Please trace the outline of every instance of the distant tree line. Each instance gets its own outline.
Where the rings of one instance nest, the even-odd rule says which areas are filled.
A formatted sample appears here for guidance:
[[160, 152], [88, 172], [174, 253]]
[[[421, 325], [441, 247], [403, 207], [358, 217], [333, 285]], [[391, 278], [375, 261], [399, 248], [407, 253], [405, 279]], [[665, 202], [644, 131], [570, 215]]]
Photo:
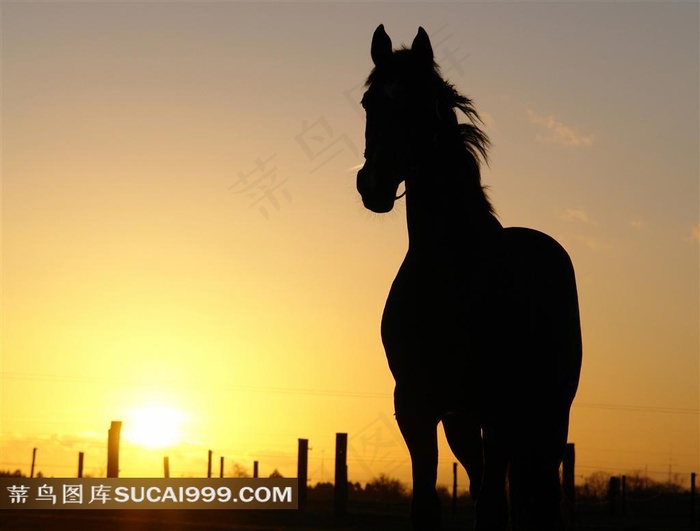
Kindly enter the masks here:
[[[381, 474], [364, 485], [358, 482], [348, 484], [348, 496], [351, 501], [388, 504], [402, 504], [410, 502], [411, 492], [410, 487], [397, 479], [385, 474]], [[308, 488], [308, 500], [321, 502], [333, 500], [334, 494], [334, 484], [329, 482], [322, 482]], [[451, 500], [451, 493], [446, 487], [438, 486], [438, 492], [445, 505]], [[460, 497], [469, 495], [463, 493]]]
[[[688, 491], [683, 485], [680, 478], [676, 476], [665, 482], [657, 481], [637, 472], [629, 475], [625, 475], [626, 493], [639, 497], [680, 494]], [[606, 500], [609, 496], [611, 474], [606, 472], [598, 471], [587, 477], [582, 485], [577, 486], [577, 496], [585, 499]]]
[[[411, 493], [410, 487], [399, 480], [388, 476], [383, 473], [363, 486], [358, 482], [349, 484], [349, 496], [351, 500], [368, 502], [389, 503], [404, 503], [410, 501]], [[684, 487], [679, 478], [675, 477], [672, 481], [660, 482], [638, 473], [634, 473], [626, 476], [626, 493], [634, 499], [643, 499], [653, 497], [664, 497], [687, 494], [688, 489]], [[609, 498], [610, 480], [611, 474], [603, 472], [595, 472], [586, 478], [582, 484], [576, 486], [576, 500], [581, 501], [605, 501]], [[308, 494], [309, 500], [322, 501], [332, 500], [334, 495], [334, 485], [329, 482], [323, 482], [309, 487]], [[438, 485], [438, 493], [444, 504], [450, 502], [452, 498], [451, 491], [446, 487]], [[461, 504], [463, 500], [472, 500], [463, 488], [458, 495]]]
[[[22, 473], [19, 469], [18, 469], [13, 472], [9, 470], [0, 470], [0, 477], [15, 477], [19, 478], [24, 477], [28, 477]], [[35, 478], [43, 478], [43, 475], [40, 471], [36, 473]]]

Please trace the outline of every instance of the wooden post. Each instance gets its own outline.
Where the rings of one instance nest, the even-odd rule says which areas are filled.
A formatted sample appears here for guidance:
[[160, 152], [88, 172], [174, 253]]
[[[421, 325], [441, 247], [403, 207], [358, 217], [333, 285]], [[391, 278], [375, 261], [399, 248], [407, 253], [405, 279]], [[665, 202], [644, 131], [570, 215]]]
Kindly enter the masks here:
[[254, 461], [253, 472], [253, 478], [258, 478], [259, 470], [259, 463], [258, 461]]
[[622, 475], [621, 478], [621, 513], [624, 517], [626, 514], [626, 475]]
[[207, 474], [207, 478], [211, 478], [212, 470], [212, 463], [213, 451], [209, 449], [208, 454], [208, 461]]
[[220, 476], [218, 477], [223, 478], [224, 476], [224, 458], [222, 455], [220, 458]]
[[[298, 439], [298, 469], [297, 473], [298, 483], [298, 507], [301, 509], [305, 508], [307, 499], [307, 488], [308, 466], [308, 439]], [[257, 474], [257, 462], [256, 460], [254, 469]]]
[[335, 469], [334, 504], [336, 516], [341, 516], [345, 514], [347, 505], [348, 487], [347, 456], [347, 433], [336, 433], [336, 448]]
[[453, 478], [452, 501], [452, 515], [455, 516], [457, 507], [457, 485], [458, 487], [457, 478], [458, 464], [455, 462], [453, 462]]
[[616, 516], [617, 512], [618, 499], [620, 490], [620, 477], [611, 477], [609, 481], [608, 497], [609, 513]]
[[119, 458], [120, 434], [122, 425], [122, 421], [112, 421], [111, 426], [108, 432], [108, 446], [107, 469], [107, 478], [118, 478], [119, 474]]
[[690, 519], [691, 527], [694, 527], [695, 523], [695, 513], [696, 485], [696, 476], [697, 476], [695, 472], [691, 473], [690, 490], [690, 503], [691, 517]]
[[83, 475], [84, 456], [84, 452], [79, 452], [78, 473], [77, 477], [82, 479]]
[[568, 520], [570, 529], [575, 529], [575, 445], [572, 443], [567, 443], [565, 450], [562, 466], [562, 487], [564, 496], [564, 510]]
[[170, 457], [166, 456], [164, 458], [164, 478], [168, 478], [170, 477], [169, 458]]
[[33, 448], [32, 456], [31, 469], [30, 474], [30, 478], [33, 478], [34, 476], [35, 464], [36, 458], [37, 448]]

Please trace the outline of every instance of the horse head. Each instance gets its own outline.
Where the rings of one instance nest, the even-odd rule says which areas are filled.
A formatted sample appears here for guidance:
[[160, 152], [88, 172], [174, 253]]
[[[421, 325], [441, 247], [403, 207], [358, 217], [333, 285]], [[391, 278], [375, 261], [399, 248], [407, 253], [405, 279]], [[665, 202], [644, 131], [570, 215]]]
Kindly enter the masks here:
[[392, 50], [391, 40], [381, 24], [374, 32], [371, 47], [371, 56], [375, 66], [367, 81], [367, 88], [361, 103], [366, 112], [365, 151], [365, 162], [357, 176], [357, 188], [367, 209], [380, 213], [391, 211], [397, 198], [398, 186], [415, 172], [425, 158], [425, 146], [430, 145], [438, 116], [436, 101], [435, 84], [436, 71], [430, 39], [424, 29], [420, 28], [410, 48]]

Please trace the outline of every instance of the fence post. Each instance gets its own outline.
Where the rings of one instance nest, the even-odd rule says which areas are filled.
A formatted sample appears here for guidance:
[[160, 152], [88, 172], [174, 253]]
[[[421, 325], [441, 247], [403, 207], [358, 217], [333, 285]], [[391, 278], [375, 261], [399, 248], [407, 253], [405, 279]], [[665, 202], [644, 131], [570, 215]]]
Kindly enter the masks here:
[[207, 474], [207, 478], [211, 478], [212, 468], [212, 462], [213, 452], [212, 450], [208, 450], [208, 459]]
[[122, 421], [112, 421], [111, 426], [108, 432], [108, 447], [107, 470], [107, 478], [118, 478], [119, 474], [119, 458], [120, 434], [122, 425]]
[[454, 516], [456, 515], [457, 501], [457, 489], [458, 485], [457, 480], [458, 464], [455, 462], [453, 462], [453, 478], [452, 501], [452, 515]]
[[84, 452], [79, 452], [78, 469], [78, 473], [77, 477], [82, 479], [83, 475], [84, 456]]
[[691, 515], [690, 522], [692, 528], [695, 524], [695, 513], [696, 485], [696, 476], [697, 476], [695, 472], [691, 473], [690, 492], [690, 503]]
[[164, 458], [164, 476], [165, 478], [169, 478], [170, 477], [169, 458], [170, 457], [166, 456]]
[[36, 459], [37, 448], [33, 448], [32, 456], [31, 469], [30, 474], [30, 478], [33, 478], [34, 476], [35, 463]]
[[[300, 439], [298, 441], [298, 469], [297, 473], [298, 483], [298, 505], [299, 509], [305, 508], [307, 500], [307, 488], [308, 466], [308, 439]], [[257, 474], [257, 460], [254, 464], [255, 471]]]
[[565, 450], [562, 466], [562, 485], [564, 497], [565, 510], [571, 529], [575, 529], [575, 447], [574, 443], [567, 443]]
[[622, 475], [621, 478], [621, 514], [625, 517], [627, 512], [626, 507], [626, 475]]
[[224, 458], [222, 455], [220, 458], [220, 476], [218, 477], [223, 478], [224, 476]]
[[348, 438], [347, 433], [336, 433], [336, 450], [335, 469], [334, 504], [336, 516], [344, 515], [346, 511], [348, 490], [347, 455], [347, 442]]
[[254, 461], [253, 466], [253, 478], [258, 478], [259, 474], [259, 463], [258, 461]]

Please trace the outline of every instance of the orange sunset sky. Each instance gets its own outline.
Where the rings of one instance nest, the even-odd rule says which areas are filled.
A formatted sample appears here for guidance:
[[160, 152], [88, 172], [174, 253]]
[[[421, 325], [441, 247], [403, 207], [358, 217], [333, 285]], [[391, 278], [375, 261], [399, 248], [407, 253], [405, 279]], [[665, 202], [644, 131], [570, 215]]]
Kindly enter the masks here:
[[[395, 45], [412, 41], [419, 25], [427, 29], [445, 76], [474, 100], [495, 146], [483, 175], [502, 224], [528, 226], [550, 233], [568, 249], [576, 267], [582, 316], [584, 363], [579, 393], [573, 407], [570, 440], [577, 445], [577, 480], [600, 469], [611, 474], [641, 472], [661, 481], [700, 472], [699, 415], [699, 5], [685, 2], [412, 3], [2, 2], [2, 313], [0, 469], [29, 473], [32, 448], [38, 448], [36, 468], [48, 476], [75, 476], [79, 452], [85, 452], [85, 474], [105, 475], [107, 430], [112, 420], [124, 421], [120, 467], [122, 476], [161, 476], [163, 455], [170, 456], [171, 476], [204, 476], [209, 448], [226, 459], [226, 474], [259, 460], [261, 474], [296, 475], [297, 438], [310, 439], [309, 481], [332, 480], [335, 432], [349, 433], [349, 480], [365, 482], [382, 473], [410, 481], [409, 457], [393, 420], [392, 382], [378, 335], [383, 302], [407, 245], [404, 204], [383, 217], [364, 210], [355, 189], [356, 168], [362, 162], [364, 118], [358, 103], [371, 65], [369, 46], [374, 27], [383, 22]], [[453, 458], [443, 440], [439, 482], [449, 483]]]

